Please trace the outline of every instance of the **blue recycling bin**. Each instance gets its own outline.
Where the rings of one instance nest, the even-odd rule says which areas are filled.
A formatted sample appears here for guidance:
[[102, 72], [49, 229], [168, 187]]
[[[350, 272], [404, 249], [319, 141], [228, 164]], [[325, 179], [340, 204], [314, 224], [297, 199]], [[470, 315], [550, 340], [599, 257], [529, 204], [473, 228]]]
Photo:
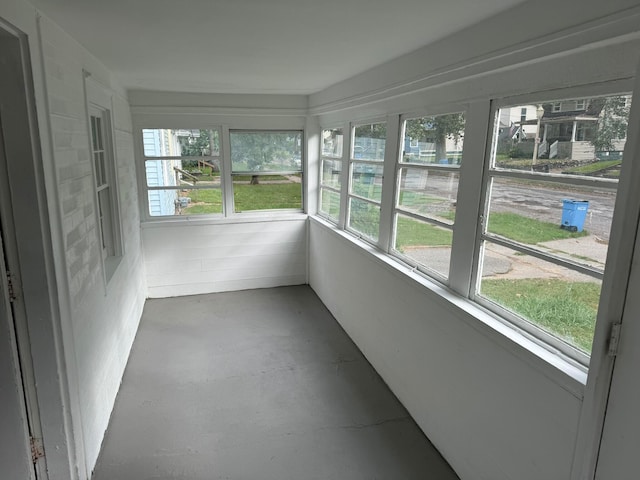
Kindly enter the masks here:
[[567, 199], [563, 199], [563, 208], [560, 228], [575, 232], [582, 232], [589, 204], [589, 201], [580, 201]]

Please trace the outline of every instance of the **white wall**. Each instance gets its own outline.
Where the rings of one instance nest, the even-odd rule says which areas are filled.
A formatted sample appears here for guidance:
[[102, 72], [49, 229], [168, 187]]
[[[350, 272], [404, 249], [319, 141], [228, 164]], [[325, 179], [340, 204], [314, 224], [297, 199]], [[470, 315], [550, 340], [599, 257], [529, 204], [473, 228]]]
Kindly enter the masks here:
[[[27, 34], [31, 57], [42, 158], [35, 159], [46, 190], [33, 190], [32, 195], [43, 200], [41, 215], [51, 223], [43, 227], [39, 240], [52, 251], [50, 284], [55, 311], [37, 319], [41, 326], [32, 332], [32, 344], [49, 474], [52, 479], [87, 478], [96, 460], [141, 313], [145, 296], [138, 209], [137, 200], [130, 110], [125, 95], [112, 81], [109, 71], [57, 26], [22, 0], [8, 0], [0, 5], [0, 16]], [[96, 212], [83, 81], [83, 68], [91, 73], [93, 78], [114, 91], [113, 113], [115, 146], [120, 198], [124, 255], [109, 284], [105, 284], [97, 233]], [[26, 274], [43, 278], [49, 266], [45, 260], [37, 266], [25, 259], [22, 266], [27, 269]], [[27, 314], [36, 307], [37, 301], [27, 299]], [[43, 359], [50, 352], [63, 363]], [[44, 317], [53, 324], [45, 328]], [[56, 389], [61, 398], [53, 397]]]
[[[96, 461], [141, 314], [146, 290], [143, 273], [137, 194], [130, 110], [125, 96], [113, 85], [108, 70], [55, 24], [44, 17], [40, 21], [50, 126], [52, 135], [53, 160], [56, 178], [56, 192], [49, 200], [56, 202], [62, 225], [64, 261], [76, 362], [78, 396], [80, 405], [82, 431], [87, 469], [91, 470]], [[83, 69], [91, 73], [91, 78], [108, 88], [115, 87], [112, 112], [124, 255], [116, 271], [106, 285], [101, 260], [91, 159], [89, 152], [89, 141], [85, 99]]]
[[[594, 458], [592, 439], [598, 437], [599, 396], [607, 382], [606, 337], [607, 321], [597, 330], [589, 382], [550, 358], [543, 359], [535, 348], [513, 335], [513, 330], [497, 326], [468, 301], [408, 271], [379, 252], [320, 220], [310, 219], [310, 284], [462, 479], [583, 479], [580, 470]], [[310, 96], [310, 111], [322, 126], [331, 127], [351, 121], [405, 113], [425, 113], [477, 105], [498, 99], [535, 92], [552, 97], [571, 85], [576, 96], [606, 86], [613, 91], [630, 90], [640, 51], [640, 5], [636, 2], [554, 2], [527, 3], [448, 38]], [[481, 145], [465, 151], [465, 162], [481, 162], [485, 152]], [[613, 282], [607, 280], [603, 289], [604, 303], [614, 298], [605, 292]]]
[[317, 294], [462, 479], [485, 480], [514, 480], [569, 479], [580, 408], [580, 394], [548, 375], [545, 369], [532, 366], [535, 362], [524, 350], [514, 353], [490, 336], [478, 330], [475, 318], [408, 276], [400, 274], [373, 255], [312, 219], [310, 225], [310, 284]]
[[266, 219], [237, 223], [221, 223], [193, 225], [181, 223], [169, 225], [165, 223], [147, 224], [143, 227], [146, 278], [150, 297], [164, 297], [301, 284], [307, 283], [307, 221], [305, 215], [289, 220]]
[[[278, 212], [251, 212], [235, 214], [231, 212], [217, 218], [187, 217], [143, 218], [142, 232], [146, 277], [150, 297], [164, 297], [307, 283], [307, 218], [304, 213]], [[280, 95], [198, 94], [178, 92], [155, 92], [133, 91], [129, 93], [133, 117], [138, 158], [142, 159], [142, 128], [222, 128], [223, 167], [228, 158], [228, 148], [224, 132], [230, 129], [305, 129], [307, 101], [306, 96]], [[138, 166], [140, 196], [139, 203], [142, 211], [148, 208], [145, 187], [145, 172], [141, 161]], [[307, 203], [308, 191], [305, 185], [303, 196]], [[226, 191], [226, 198], [233, 197]]]

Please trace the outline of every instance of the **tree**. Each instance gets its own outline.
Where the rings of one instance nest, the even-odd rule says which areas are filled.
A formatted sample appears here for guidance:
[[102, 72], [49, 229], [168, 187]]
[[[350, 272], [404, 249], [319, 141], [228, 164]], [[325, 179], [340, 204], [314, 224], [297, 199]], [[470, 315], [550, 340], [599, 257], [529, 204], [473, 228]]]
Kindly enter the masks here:
[[[197, 135], [193, 134], [186, 136], [179, 136], [178, 140], [180, 144], [181, 156], [186, 157], [196, 157], [212, 155], [212, 149], [215, 156], [219, 150], [219, 138], [217, 132], [213, 132], [209, 130], [199, 129]], [[184, 167], [196, 167], [198, 164], [198, 160], [182, 160]], [[211, 147], [213, 142], [213, 150]]]
[[[233, 172], [285, 171], [299, 170], [301, 158], [301, 134], [297, 132], [231, 132], [231, 158]], [[250, 183], [254, 185], [259, 183], [259, 174], [253, 174]]]
[[607, 151], [616, 150], [615, 140], [626, 138], [631, 99], [627, 96], [613, 96], [605, 99], [600, 114], [596, 133], [594, 138], [591, 142], [597, 151]]
[[436, 161], [447, 158], [446, 143], [446, 139], [452, 139], [458, 141], [463, 138], [465, 121], [463, 112], [429, 117], [424, 117], [417, 119], [407, 121], [405, 135], [409, 137], [413, 140], [420, 141], [433, 142], [435, 146]]

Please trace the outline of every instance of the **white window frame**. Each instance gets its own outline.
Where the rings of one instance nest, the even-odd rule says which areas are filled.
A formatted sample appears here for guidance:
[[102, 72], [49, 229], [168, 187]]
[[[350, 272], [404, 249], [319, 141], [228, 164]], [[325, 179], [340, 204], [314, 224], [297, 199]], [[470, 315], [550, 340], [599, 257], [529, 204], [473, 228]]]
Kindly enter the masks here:
[[[401, 215], [439, 227], [450, 230], [453, 236], [456, 220], [450, 224], [407, 210], [398, 204], [400, 192], [401, 172], [403, 168], [426, 171], [443, 172], [457, 172], [460, 186], [462, 167], [464, 163], [464, 152], [459, 166], [453, 167], [448, 165], [402, 162], [403, 152], [401, 147], [394, 161], [394, 172], [395, 186], [393, 198], [391, 232], [389, 246], [389, 254], [409, 265], [415, 270], [444, 284], [449, 284], [449, 278], [428, 265], [420, 263], [404, 255], [395, 248], [395, 244], [397, 225], [397, 216]], [[459, 107], [454, 107], [451, 111], [440, 109], [435, 114], [431, 111], [418, 114], [413, 113], [400, 116], [400, 145], [402, 145], [405, 134], [406, 121], [426, 117], [434, 117], [451, 114], [461, 113], [465, 115], [465, 131], [467, 114], [466, 108]], [[451, 273], [451, 259], [450, 260], [449, 270]], [[453, 258], [453, 242], [451, 256]]]
[[[145, 209], [144, 207], [143, 218], [154, 220], [163, 219], [172, 219], [184, 217], [195, 218], [207, 217], [214, 218], [219, 218], [226, 215], [225, 189], [226, 185], [224, 180], [225, 174], [225, 166], [223, 160], [223, 149], [222, 128], [219, 126], [214, 127], [208, 126], [199, 126], [195, 128], [189, 128], [179, 125], [176, 127], [143, 127], [137, 132], [140, 136], [140, 145], [142, 168], [142, 187]], [[190, 185], [188, 190], [221, 190], [222, 204], [222, 213], [201, 214], [191, 216], [171, 215], [153, 216], [149, 210], [148, 192], [155, 191], [174, 190], [178, 191], [186, 189], [181, 185], [171, 186], [149, 186], [147, 177], [146, 162], [158, 160], [160, 161], [177, 160], [197, 160], [199, 159], [214, 162], [217, 160], [220, 166], [221, 182], [220, 187], [209, 185]], [[145, 156], [143, 141], [144, 137], [144, 130], [165, 130], [163, 129], [174, 130], [205, 130], [218, 133], [219, 145], [219, 150], [217, 155], [212, 154], [208, 155], [188, 157], [182, 156]]]
[[[373, 245], [380, 246], [385, 244], [383, 237], [381, 233], [383, 222], [383, 207], [385, 193], [383, 184], [382, 189], [381, 200], [377, 201], [352, 193], [353, 179], [353, 169], [354, 163], [367, 164], [377, 167], [382, 167], [384, 176], [385, 166], [389, 164], [387, 152], [389, 151], [390, 139], [389, 122], [387, 118], [376, 117], [376, 118], [353, 122], [349, 123], [349, 136], [348, 161], [347, 168], [348, 176], [347, 183], [342, 183], [342, 189], [346, 189], [346, 199], [344, 229], [364, 241]], [[386, 132], [385, 143], [385, 154], [383, 160], [376, 160], [358, 159], [354, 158], [355, 134], [356, 127], [385, 123]], [[378, 239], [373, 239], [349, 226], [351, 214], [351, 199], [355, 199], [380, 207], [380, 220], [378, 226]]]
[[[320, 149], [319, 156], [320, 160], [319, 165], [318, 184], [319, 182], [318, 197], [318, 215], [331, 223], [338, 225], [344, 225], [344, 217], [345, 219], [342, 196], [345, 169], [348, 170], [348, 156], [350, 151], [351, 139], [351, 130], [349, 125], [333, 125], [331, 126], [321, 127], [320, 131], [322, 136], [326, 130], [341, 130], [343, 135], [343, 142], [342, 155], [339, 157], [327, 156], [323, 155], [323, 142], [321, 138], [319, 149]], [[340, 184], [340, 188], [323, 183], [324, 161], [340, 161], [342, 165]], [[328, 212], [324, 212], [321, 210], [323, 190], [337, 194], [340, 199], [339, 203], [340, 207], [339, 215], [337, 219], [331, 217]]]
[[[255, 128], [250, 129], [229, 129], [225, 133], [225, 139], [228, 139], [228, 146], [226, 150], [229, 152], [229, 158], [227, 164], [229, 165], [228, 177], [230, 187], [228, 189], [229, 194], [225, 196], [227, 207], [234, 215], [241, 215], [279, 212], [288, 213], [299, 213], [304, 212], [305, 198], [304, 199], [305, 191], [304, 187], [305, 177], [305, 150], [304, 146], [306, 139], [305, 130], [300, 128], [281, 129]], [[271, 171], [265, 170], [261, 170], [259, 175], [294, 175], [299, 174], [301, 178], [301, 204], [300, 208], [286, 208], [244, 211], [236, 212], [235, 205], [235, 194], [233, 186], [233, 175], [252, 175], [256, 172], [248, 171], [234, 171], [231, 160], [231, 134], [236, 133], [293, 133], [291, 132], [299, 133], [301, 141], [300, 151], [301, 159], [300, 168], [282, 171], [277, 170]], [[221, 143], [223, 142], [221, 137]]]
[[[91, 157], [91, 167], [93, 180], [94, 202], [94, 212], [96, 219], [96, 232], [105, 284], [108, 284], [116, 270], [124, 254], [117, 174], [115, 139], [113, 131], [113, 94], [109, 89], [91, 78], [91, 73], [84, 71], [84, 81], [88, 138]], [[102, 145], [95, 149], [93, 137], [93, 119], [97, 117], [101, 118], [102, 130]], [[102, 159], [99, 163], [104, 167], [104, 172], [98, 172], [95, 157], [102, 155]]]
[[[487, 136], [487, 145], [482, 180], [482, 193], [480, 199], [480, 216], [476, 236], [469, 294], [470, 299], [490, 311], [500, 320], [508, 325], [514, 326], [535, 343], [549, 350], [558, 352], [571, 364], [586, 372], [589, 364], [590, 355], [571, 345], [527, 320], [478, 294], [479, 279], [479, 266], [482, 256], [482, 244], [486, 240], [602, 280], [607, 273], [567, 259], [540, 251], [484, 232], [484, 223], [489, 207], [490, 180], [494, 178], [516, 178], [526, 180], [535, 180], [551, 183], [595, 187], [617, 191], [617, 195], [621, 194], [618, 183], [614, 180], [604, 179], [594, 180], [586, 177], [567, 175], [557, 175], [523, 171], [492, 169], [490, 165], [494, 155], [492, 142], [499, 125], [498, 113], [500, 108], [526, 104], [545, 103], [551, 103], [547, 99], [559, 98], [563, 100], [569, 98], [578, 91], [585, 97], [596, 97], [628, 94], [628, 90], [619, 90], [619, 84], [613, 82], [608, 85], [578, 87], [546, 92], [541, 92], [495, 100], [491, 102], [491, 111]], [[598, 320], [603, 315], [598, 311]], [[562, 103], [556, 101], [553, 105]], [[600, 308], [604, 308], [601, 301]]]

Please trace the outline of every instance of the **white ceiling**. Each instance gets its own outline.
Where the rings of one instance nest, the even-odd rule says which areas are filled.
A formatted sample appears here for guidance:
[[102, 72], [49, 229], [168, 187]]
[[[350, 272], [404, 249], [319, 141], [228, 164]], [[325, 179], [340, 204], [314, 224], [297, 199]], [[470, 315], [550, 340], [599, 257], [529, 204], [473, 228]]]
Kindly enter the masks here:
[[460, 30], [524, 1], [522, 0], [114, 0], [32, 0], [33, 4], [62, 27], [107, 66], [126, 88], [225, 93], [312, 93]]

